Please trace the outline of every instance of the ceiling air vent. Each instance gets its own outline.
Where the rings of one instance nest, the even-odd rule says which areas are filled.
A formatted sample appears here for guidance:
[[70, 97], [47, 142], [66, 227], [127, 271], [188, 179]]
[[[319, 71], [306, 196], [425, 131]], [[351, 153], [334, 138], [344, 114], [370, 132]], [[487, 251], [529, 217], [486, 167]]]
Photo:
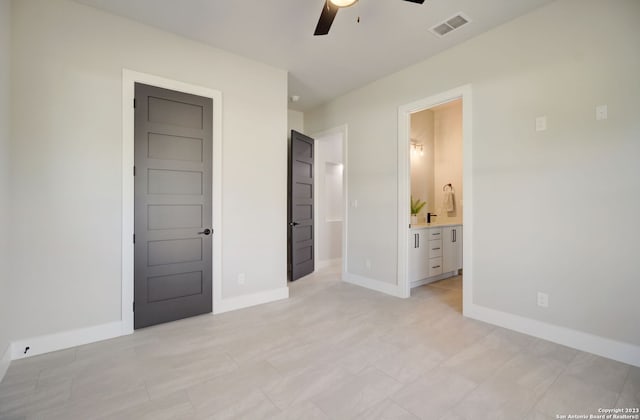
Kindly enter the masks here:
[[470, 22], [469, 18], [461, 13], [459, 13], [452, 17], [451, 17], [445, 21], [436, 25], [430, 29], [437, 36], [441, 37], [457, 29]]

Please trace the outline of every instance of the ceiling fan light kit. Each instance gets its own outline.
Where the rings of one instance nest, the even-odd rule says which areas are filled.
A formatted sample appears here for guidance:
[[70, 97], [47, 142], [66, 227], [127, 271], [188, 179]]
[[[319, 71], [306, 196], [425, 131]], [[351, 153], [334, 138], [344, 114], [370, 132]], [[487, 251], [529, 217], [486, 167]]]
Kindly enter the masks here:
[[[325, 0], [325, 2], [317, 25], [314, 34], [315, 36], [328, 34], [334, 19], [339, 9], [349, 7], [355, 4], [359, 0]], [[423, 4], [425, 0], [403, 0], [412, 3]]]

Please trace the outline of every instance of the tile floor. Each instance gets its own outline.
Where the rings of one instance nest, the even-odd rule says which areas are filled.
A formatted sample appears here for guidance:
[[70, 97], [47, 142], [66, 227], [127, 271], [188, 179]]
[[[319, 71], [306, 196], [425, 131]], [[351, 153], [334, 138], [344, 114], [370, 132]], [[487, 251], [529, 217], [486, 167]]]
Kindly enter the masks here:
[[141, 330], [129, 336], [14, 362], [0, 386], [0, 419], [226, 419], [231, 418], [254, 419], [555, 419], [557, 414], [596, 414], [598, 408], [640, 407], [640, 369], [461, 317], [461, 277], [457, 277], [414, 289], [410, 300], [401, 300], [340, 282], [337, 268], [330, 268], [291, 284], [291, 299], [218, 316], [203, 316]]

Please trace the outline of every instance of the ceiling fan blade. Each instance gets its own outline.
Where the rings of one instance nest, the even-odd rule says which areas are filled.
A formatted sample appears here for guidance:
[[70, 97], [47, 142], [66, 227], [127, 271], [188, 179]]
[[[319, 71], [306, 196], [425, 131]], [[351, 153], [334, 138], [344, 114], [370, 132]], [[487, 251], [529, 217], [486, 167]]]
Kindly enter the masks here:
[[405, 1], [421, 4], [423, 4], [425, 0], [405, 0]]
[[324, 5], [317, 25], [314, 34], [315, 36], [320, 35], [326, 35], [329, 31], [337, 13], [339, 8], [335, 6], [328, 0], [326, 0]]

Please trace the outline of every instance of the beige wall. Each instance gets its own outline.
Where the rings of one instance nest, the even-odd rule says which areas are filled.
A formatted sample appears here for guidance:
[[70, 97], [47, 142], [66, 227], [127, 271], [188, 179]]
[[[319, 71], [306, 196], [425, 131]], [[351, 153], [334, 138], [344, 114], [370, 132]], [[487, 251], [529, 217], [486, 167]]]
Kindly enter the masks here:
[[435, 213], [434, 174], [434, 113], [430, 110], [425, 110], [411, 114], [410, 125], [410, 134], [411, 142], [420, 143], [423, 147], [423, 154], [416, 153], [411, 148], [410, 159], [411, 181], [411, 195], [415, 201], [416, 198], [427, 203], [419, 214], [419, 222], [422, 222], [427, 212]]
[[[444, 223], [462, 223], [462, 209], [463, 189], [462, 178], [463, 174], [462, 159], [462, 101], [458, 100], [433, 108], [434, 118], [434, 210], [437, 215], [437, 221]], [[446, 212], [443, 205], [444, 194], [443, 188], [444, 184], [452, 184], [454, 191], [454, 212]]]
[[[13, 147], [11, 260], [14, 264], [8, 294], [12, 302], [12, 340], [116, 321], [121, 317], [122, 95], [122, 68], [126, 68], [222, 91], [223, 204], [222, 292], [224, 299], [286, 287], [286, 187], [287, 72], [66, 0], [26, 0], [13, 3], [12, 72]], [[237, 274], [246, 273], [245, 285], [237, 284]]]
[[[396, 283], [397, 245], [397, 157], [398, 107], [470, 83], [473, 90], [473, 244], [473, 302], [478, 305], [640, 346], [640, 307], [636, 302], [640, 293], [638, 247], [640, 203], [640, 101], [640, 56], [635, 40], [640, 39], [640, 1], [559, 0], [422, 62], [352, 92], [304, 115], [307, 130], [318, 131], [343, 124], [349, 124], [348, 185], [350, 200], [359, 199], [360, 207], [349, 209], [348, 272], [389, 283]], [[550, 293], [550, 306], [545, 310], [536, 306], [537, 291]], [[547, 115], [549, 129], [541, 133], [533, 129], [536, 116]], [[595, 106], [608, 104], [609, 120], [595, 121]], [[369, 271], [364, 264], [367, 258], [374, 263]]]
[[[434, 220], [444, 223], [462, 223], [462, 172], [462, 100], [457, 100], [436, 107], [411, 114], [410, 127], [410, 133], [411, 141], [421, 144], [423, 148], [423, 156], [412, 150], [410, 154], [411, 182], [411, 194], [414, 199], [418, 198], [427, 203], [419, 215], [419, 222], [423, 222], [426, 213], [430, 212], [438, 216]], [[455, 191], [454, 198], [454, 212], [445, 212], [443, 206], [443, 185], [451, 183]]]
[[[1, 360], [9, 344], [9, 318], [7, 310], [8, 299], [9, 229], [10, 222], [9, 215], [9, 163], [10, 109], [9, 105], [10, 99], [10, 84], [9, 80], [10, 68], [10, 30], [11, 26], [10, 13], [10, 0], [0, 0], [0, 358]], [[0, 360], [0, 379], [2, 376], [2, 364]]]

